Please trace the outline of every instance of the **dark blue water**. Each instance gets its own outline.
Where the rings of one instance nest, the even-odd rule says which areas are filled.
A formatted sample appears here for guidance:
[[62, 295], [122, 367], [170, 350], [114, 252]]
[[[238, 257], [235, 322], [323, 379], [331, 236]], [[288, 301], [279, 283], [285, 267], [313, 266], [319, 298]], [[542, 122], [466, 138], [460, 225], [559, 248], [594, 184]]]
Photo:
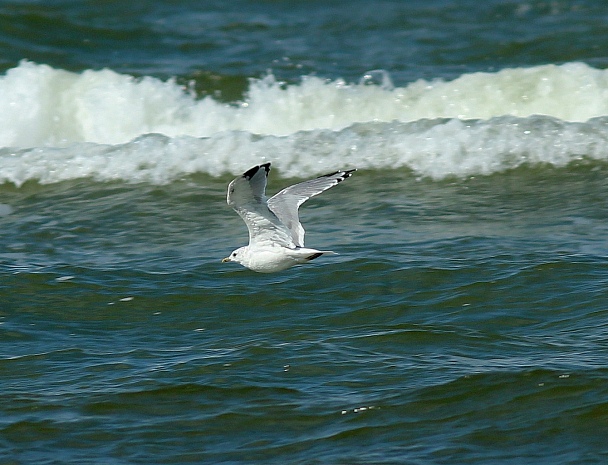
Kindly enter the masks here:
[[[608, 7], [591, 1], [259, 2], [163, 2], [7, 1], [0, 5], [0, 464], [262, 463], [267, 464], [486, 464], [602, 464], [608, 460], [608, 311], [606, 304], [608, 277], [608, 183], [608, 79], [603, 42]], [[301, 212], [308, 246], [340, 253], [275, 275], [257, 274], [220, 260], [248, 240], [245, 224], [225, 203], [227, 182], [250, 167], [269, 160], [272, 164], [268, 192], [337, 169], [359, 168], [352, 178], [304, 205]]]

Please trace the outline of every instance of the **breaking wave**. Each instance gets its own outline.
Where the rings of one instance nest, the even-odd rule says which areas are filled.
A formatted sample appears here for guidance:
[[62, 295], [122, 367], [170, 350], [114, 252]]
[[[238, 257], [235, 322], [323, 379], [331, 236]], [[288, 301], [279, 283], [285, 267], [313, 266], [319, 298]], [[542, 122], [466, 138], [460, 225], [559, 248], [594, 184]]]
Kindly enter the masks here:
[[418, 81], [401, 88], [393, 86], [386, 71], [369, 72], [356, 84], [306, 75], [298, 84], [288, 85], [277, 81], [272, 75], [252, 81], [243, 101], [227, 104], [208, 97], [200, 98], [173, 80], [163, 81], [152, 77], [136, 78], [107, 70], [74, 73], [24, 61], [0, 78], [0, 181], [19, 185], [31, 179], [45, 184], [83, 177], [99, 180], [165, 183], [188, 174], [200, 172], [218, 176], [229, 172], [235, 174], [261, 161], [272, 160], [280, 174], [288, 176], [309, 176], [344, 166], [373, 169], [409, 168], [418, 175], [436, 179], [499, 172], [525, 164], [543, 163], [561, 167], [579, 159], [607, 160], [605, 149], [608, 136], [608, 71], [595, 69], [583, 63], [505, 69], [495, 73], [468, 73], [452, 81]]

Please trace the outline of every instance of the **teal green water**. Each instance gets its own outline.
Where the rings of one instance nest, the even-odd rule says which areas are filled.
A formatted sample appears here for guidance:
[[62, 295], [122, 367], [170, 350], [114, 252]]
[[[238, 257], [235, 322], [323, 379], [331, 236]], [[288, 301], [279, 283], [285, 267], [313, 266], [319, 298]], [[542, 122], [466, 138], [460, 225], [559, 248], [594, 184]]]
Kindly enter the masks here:
[[246, 228], [224, 202], [225, 179], [197, 177], [165, 186], [77, 183], [2, 189], [15, 211], [3, 218], [2, 302], [2, 448], [18, 463], [286, 463], [512, 462], [553, 460], [564, 463], [600, 463], [605, 457], [605, 439], [608, 428], [605, 291], [608, 275], [605, 259], [605, 166], [559, 170], [531, 169], [461, 182], [416, 181], [408, 172], [363, 172], [303, 208], [309, 243], [337, 248], [341, 255], [278, 275], [262, 275], [220, 263], [220, 258], [246, 238]]
[[[0, 4], [0, 324], [0, 464], [604, 464], [608, 458], [608, 184], [604, 22], [608, 9], [598, 2], [491, 1], [273, 2], [43, 2], [14, 0]], [[248, 239], [245, 225], [226, 203], [226, 186], [235, 175], [266, 160], [273, 163], [267, 192], [339, 168], [359, 168], [352, 178], [304, 205], [301, 212], [308, 246], [340, 253], [278, 274], [260, 275], [220, 260]]]

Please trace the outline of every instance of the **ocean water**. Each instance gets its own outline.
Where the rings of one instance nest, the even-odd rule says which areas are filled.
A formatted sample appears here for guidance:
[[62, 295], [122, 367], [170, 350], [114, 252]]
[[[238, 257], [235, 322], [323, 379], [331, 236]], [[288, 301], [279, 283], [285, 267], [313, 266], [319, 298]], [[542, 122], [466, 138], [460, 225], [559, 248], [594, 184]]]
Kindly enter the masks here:
[[[0, 464], [602, 464], [608, 461], [608, 105], [607, 5], [591, 1], [247, 1], [104, 2], [7, 0], [0, 5]], [[307, 245], [340, 253], [278, 274], [260, 275], [220, 260], [248, 240], [245, 224], [225, 203], [227, 182], [253, 165], [272, 161], [268, 190], [272, 194], [286, 185], [339, 169], [358, 168], [352, 178], [302, 206]]]

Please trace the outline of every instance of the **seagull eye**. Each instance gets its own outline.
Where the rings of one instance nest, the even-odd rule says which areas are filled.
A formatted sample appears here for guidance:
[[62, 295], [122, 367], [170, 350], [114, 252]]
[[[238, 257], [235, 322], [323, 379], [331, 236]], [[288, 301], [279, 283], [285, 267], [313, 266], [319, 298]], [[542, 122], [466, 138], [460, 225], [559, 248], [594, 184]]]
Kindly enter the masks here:
[[236, 257], [237, 253], [236, 255], [236, 252], [233, 252], [232, 255], [232, 257]]

